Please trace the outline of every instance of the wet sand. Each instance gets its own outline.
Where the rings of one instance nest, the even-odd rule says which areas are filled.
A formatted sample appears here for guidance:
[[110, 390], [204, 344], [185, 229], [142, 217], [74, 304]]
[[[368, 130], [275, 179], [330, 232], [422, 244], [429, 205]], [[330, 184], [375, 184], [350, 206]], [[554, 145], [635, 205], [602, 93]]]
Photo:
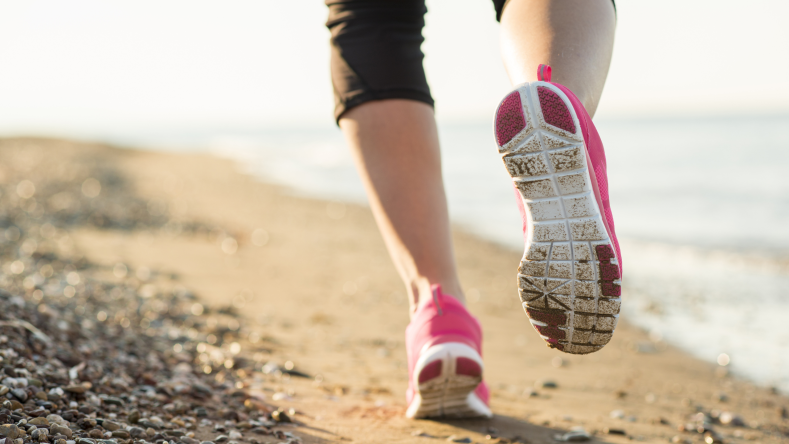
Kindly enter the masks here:
[[[233, 305], [255, 331], [256, 366], [245, 388], [276, 407], [294, 408], [297, 425], [287, 426], [306, 442], [424, 443], [440, 441], [550, 443], [574, 427], [583, 427], [596, 442], [704, 442], [704, 436], [696, 430], [702, 421], [726, 442], [789, 442], [789, 399], [728, 374], [723, 367], [700, 361], [664, 343], [651, 341], [648, 335], [622, 319], [612, 341], [600, 352], [586, 356], [570, 356], [547, 348], [532, 329], [520, 306], [514, 274], [521, 255], [457, 230], [454, 234], [462, 283], [466, 289], [471, 311], [479, 317], [485, 332], [483, 350], [495, 417], [489, 420], [415, 421], [403, 418], [407, 380], [403, 330], [408, 321], [406, 297], [367, 208], [295, 196], [285, 190], [241, 174], [233, 162], [206, 155], [162, 153], [42, 140], [26, 143], [47, 158], [81, 159], [104, 163], [114, 168], [151, 214], [167, 214], [174, 223], [159, 226], [122, 229], [77, 225], [69, 229], [75, 248], [88, 261], [110, 267], [122, 262], [130, 269], [149, 269], [194, 293], [206, 306], [215, 308]], [[260, 372], [266, 362], [291, 363], [310, 378]], [[720, 424], [721, 412], [734, 412], [742, 421], [742, 426]], [[178, 228], [190, 223], [223, 229], [189, 231]], [[544, 381], [555, 382], [556, 388], [542, 387]], [[264, 435], [258, 442], [279, 442]]]

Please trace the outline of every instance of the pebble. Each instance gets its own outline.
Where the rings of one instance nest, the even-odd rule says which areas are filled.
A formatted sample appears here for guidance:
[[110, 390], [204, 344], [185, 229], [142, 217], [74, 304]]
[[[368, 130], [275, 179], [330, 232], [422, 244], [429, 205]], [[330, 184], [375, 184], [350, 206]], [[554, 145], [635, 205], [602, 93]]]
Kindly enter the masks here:
[[104, 399], [104, 403], [111, 405], [122, 406], [123, 406], [123, 402], [120, 398], [114, 397], [108, 397]]
[[18, 389], [11, 389], [10, 392], [13, 396], [17, 398], [20, 402], [24, 403], [28, 398], [28, 396], [25, 390], [16, 388]]
[[240, 432], [236, 431], [233, 431], [229, 432], [228, 436], [231, 440], [235, 440], [242, 439], [243, 437], [243, 436]]
[[44, 428], [40, 428], [33, 431], [31, 435], [32, 438], [38, 441], [43, 442], [47, 441], [48, 431], [48, 430]]
[[63, 390], [70, 393], [81, 394], [85, 393], [87, 391], [86, 387], [85, 387], [81, 385], [68, 385], [70, 386], [63, 387]]
[[129, 423], [134, 424], [138, 423], [140, 419], [141, 416], [139, 410], [134, 409], [136, 410], [133, 410], [129, 413], [128, 418]]
[[554, 435], [554, 439], [558, 441], [567, 442], [585, 442], [591, 440], [591, 435], [582, 428], [575, 428], [570, 431], [564, 434], [560, 435]]
[[731, 412], [722, 412], [719, 417], [720, 423], [724, 425], [729, 425], [737, 427], [743, 427], [746, 425], [743, 419], [739, 416]]
[[227, 441], [229, 440], [228, 436], [224, 435], [218, 435], [214, 440], [214, 442], [218, 443], [222, 443]]
[[447, 441], [451, 442], [462, 443], [472, 443], [472, 440], [468, 437], [459, 437], [455, 435], [452, 435], [447, 438]]
[[51, 431], [53, 435], [65, 435], [69, 440], [72, 436], [73, 432], [70, 428], [57, 424], [53, 424], [50, 428], [50, 432]]
[[535, 388], [555, 389], [558, 388], [558, 384], [554, 381], [550, 380], [539, 380], [535, 382]]
[[114, 438], [129, 439], [131, 436], [129, 431], [125, 430], [114, 430], [116, 431], [112, 431], [112, 437]]
[[275, 411], [271, 413], [271, 418], [278, 423], [290, 423], [291, 421], [290, 417], [284, 412], [279, 410]]
[[42, 417], [36, 417], [27, 422], [30, 424], [38, 426], [49, 426], [50, 424], [48, 420], [46, 418]]
[[101, 424], [102, 427], [107, 430], [112, 432], [118, 430], [120, 427], [120, 425], [114, 422], [106, 420], [104, 420]]
[[0, 425], [0, 435], [1, 435], [9, 439], [15, 439], [20, 436], [20, 431], [17, 425], [11, 424], [9, 425]]
[[8, 393], [10, 389], [6, 386], [4, 385], [0, 385], [0, 396], [2, 396]]

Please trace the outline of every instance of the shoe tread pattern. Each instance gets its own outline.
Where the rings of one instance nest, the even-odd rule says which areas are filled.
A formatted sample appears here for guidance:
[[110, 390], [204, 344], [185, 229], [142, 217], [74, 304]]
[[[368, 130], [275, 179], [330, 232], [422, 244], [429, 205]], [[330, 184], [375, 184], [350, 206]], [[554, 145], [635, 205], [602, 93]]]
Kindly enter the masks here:
[[521, 133], [511, 139], [521, 141], [518, 145], [499, 146], [504, 164], [522, 198], [525, 209], [529, 215], [527, 244], [518, 272], [519, 295], [524, 308], [533, 326], [549, 346], [568, 353], [585, 354], [599, 350], [610, 340], [617, 322], [621, 303], [621, 273], [614, 254], [611, 239], [602, 220], [602, 214], [592, 189], [585, 149], [578, 119], [562, 90], [544, 82], [535, 82], [518, 88], [524, 108], [523, 115], [532, 120], [526, 124]]

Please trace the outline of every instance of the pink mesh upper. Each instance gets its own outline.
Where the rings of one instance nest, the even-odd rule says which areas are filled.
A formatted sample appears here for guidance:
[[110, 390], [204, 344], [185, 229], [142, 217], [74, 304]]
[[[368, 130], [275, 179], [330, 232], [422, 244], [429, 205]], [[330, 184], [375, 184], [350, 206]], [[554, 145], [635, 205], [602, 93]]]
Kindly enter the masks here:
[[[406, 329], [406, 345], [409, 373], [409, 386], [407, 392], [407, 402], [410, 403], [415, 392], [413, 372], [420, 354], [424, 347], [447, 342], [457, 342], [465, 344], [476, 350], [481, 356], [482, 332], [480, 324], [457, 299], [442, 292], [440, 286], [434, 285], [433, 289], [435, 297], [434, 302], [420, 306]], [[489, 392], [486, 384], [482, 381], [474, 391], [480, 399], [487, 404], [489, 400]], [[436, 370], [433, 368], [428, 372]]]
[[521, 131], [526, 128], [527, 124], [524, 118], [522, 104], [519, 92], [515, 90], [503, 100], [498, 110], [496, 118], [496, 135], [499, 146], [502, 146], [511, 140]]
[[545, 122], [556, 127], [572, 133], [576, 133], [576, 128], [570, 112], [563, 100], [551, 89], [544, 87], [537, 87], [538, 95]]

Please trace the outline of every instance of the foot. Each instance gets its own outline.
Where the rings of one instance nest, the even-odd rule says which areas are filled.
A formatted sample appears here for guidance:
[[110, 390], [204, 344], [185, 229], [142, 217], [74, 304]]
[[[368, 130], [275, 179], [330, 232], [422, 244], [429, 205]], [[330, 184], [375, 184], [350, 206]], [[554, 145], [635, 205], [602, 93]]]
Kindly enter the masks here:
[[550, 82], [550, 66], [540, 65], [539, 81], [520, 85], [502, 101], [496, 113], [495, 128], [497, 144], [507, 170], [513, 179], [523, 220], [525, 251], [518, 271], [519, 291], [522, 304], [533, 326], [550, 347], [569, 353], [584, 354], [599, 350], [610, 340], [617, 322], [620, 309], [622, 261], [609, 202], [605, 156], [602, 143], [591, 119], [581, 103], [571, 91], [562, 85]]
[[481, 328], [477, 320], [453, 297], [442, 293], [440, 286], [434, 285], [432, 289], [433, 301], [420, 307], [416, 312], [406, 330], [406, 342], [409, 370], [409, 385], [406, 396], [408, 405], [406, 416], [410, 418], [441, 417], [491, 417], [488, 388], [482, 380], [483, 366], [481, 355]]

